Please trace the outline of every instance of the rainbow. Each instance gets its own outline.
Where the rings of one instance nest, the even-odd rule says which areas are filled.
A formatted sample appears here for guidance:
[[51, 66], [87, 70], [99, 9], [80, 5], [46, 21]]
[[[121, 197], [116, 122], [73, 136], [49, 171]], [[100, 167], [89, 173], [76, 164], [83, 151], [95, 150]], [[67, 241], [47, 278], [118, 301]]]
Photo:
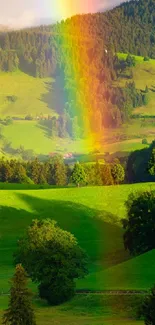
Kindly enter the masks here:
[[[75, 25], [69, 17], [77, 13], [89, 13], [96, 12], [98, 9], [99, 1], [87, 0], [82, 1], [80, 0], [76, 1], [70, 0], [57, 0], [56, 9], [63, 19], [67, 18], [65, 24], [61, 20], [61, 24], [57, 23], [57, 28], [60, 32], [61, 36], [61, 41], [58, 35], [57, 40], [58, 50], [61, 56], [64, 56], [64, 65], [65, 85], [68, 95], [68, 106], [70, 106], [70, 111], [77, 117], [80, 127], [83, 128], [85, 141], [80, 143], [84, 143], [84, 147], [92, 150], [96, 149], [100, 146], [101, 126], [101, 119], [99, 111], [95, 105], [95, 98], [93, 98], [94, 89], [99, 86], [98, 80], [94, 78], [96, 66], [90, 65], [87, 49], [88, 43], [94, 49], [96, 40], [88, 38], [88, 27], [86, 23], [83, 29], [80, 25], [80, 15], [76, 15], [74, 18]], [[75, 46], [75, 40], [79, 45]]]

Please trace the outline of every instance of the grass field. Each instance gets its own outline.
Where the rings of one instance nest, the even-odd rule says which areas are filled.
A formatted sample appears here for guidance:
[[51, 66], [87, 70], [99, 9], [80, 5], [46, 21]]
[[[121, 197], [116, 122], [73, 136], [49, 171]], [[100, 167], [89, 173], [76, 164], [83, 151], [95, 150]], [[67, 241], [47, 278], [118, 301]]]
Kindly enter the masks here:
[[[61, 227], [73, 233], [77, 238], [80, 244], [86, 251], [89, 257], [89, 270], [90, 274], [84, 279], [77, 282], [77, 288], [82, 289], [100, 290], [109, 289], [149, 289], [155, 281], [154, 271], [155, 269], [155, 250], [133, 259], [124, 250], [122, 238], [123, 232], [120, 220], [125, 216], [126, 212], [124, 204], [129, 194], [134, 191], [155, 188], [155, 184], [136, 184], [132, 186], [128, 185], [105, 187], [71, 188], [35, 189], [19, 189], [18, 185], [14, 190], [13, 185], [8, 189], [1, 190], [0, 221], [1, 226], [0, 230], [0, 316], [2, 315], [2, 311], [7, 305], [8, 297], [1, 295], [3, 293], [7, 293], [9, 289], [8, 281], [13, 273], [12, 255], [16, 248], [17, 241], [34, 218], [48, 218], [55, 219]], [[61, 325], [81, 324], [85, 325], [92, 324], [97, 325], [105, 324], [110, 325], [125, 324], [130, 325], [143, 324], [143, 322], [136, 322], [130, 318], [135, 316], [135, 307], [138, 303], [129, 296], [125, 297], [116, 297], [100, 295], [83, 295], [75, 297], [72, 301], [61, 306], [52, 308], [41, 302], [34, 301], [37, 318], [37, 324], [63, 324]], [[30, 287], [36, 292], [36, 286], [30, 283]]]

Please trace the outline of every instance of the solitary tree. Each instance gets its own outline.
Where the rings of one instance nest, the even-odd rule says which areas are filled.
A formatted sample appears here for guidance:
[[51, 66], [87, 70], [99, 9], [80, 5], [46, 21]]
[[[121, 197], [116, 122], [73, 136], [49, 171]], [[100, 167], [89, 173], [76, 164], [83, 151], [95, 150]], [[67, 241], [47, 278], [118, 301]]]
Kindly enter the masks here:
[[5, 312], [3, 318], [3, 324], [6, 325], [36, 325], [36, 323], [33, 309], [32, 307], [30, 298], [31, 294], [27, 288], [27, 276], [25, 271], [23, 267], [19, 263], [16, 267], [16, 269], [15, 274], [12, 280], [12, 285], [10, 291], [10, 299], [8, 308]]
[[146, 325], [154, 325], [155, 323], [155, 285], [151, 290], [150, 295], [146, 296], [146, 297], [143, 304], [142, 305], [142, 316], [144, 317], [144, 321]]
[[79, 187], [81, 184], [85, 184], [86, 182], [86, 174], [84, 169], [82, 165], [78, 163], [77, 162], [74, 166], [71, 178], [71, 181]]
[[129, 67], [135, 66], [136, 62], [135, 57], [130, 55], [129, 53], [126, 59], [126, 62]]
[[40, 221], [34, 220], [28, 229], [27, 234], [23, 239], [19, 241], [18, 249], [15, 260], [22, 262], [27, 272], [33, 281], [39, 284], [39, 289], [40, 297], [45, 299], [52, 305], [60, 304], [73, 296], [75, 291], [75, 279], [83, 277], [87, 272], [87, 261], [85, 253], [79, 246], [75, 237], [70, 233], [61, 229], [57, 226], [56, 222], [49, 219]]
[[124, 236], [124, 242], [125, 248], [129, 250], [132, 255], [143, 253], [155, 248], [155, 224], [154, 220], [155, 212], [155, 193], [151, 191], [144, 191], [146, 192], [130, 194], [127, 203], [126, 201], [127, 213], [127, 219], [122, 220], [125, 231]]

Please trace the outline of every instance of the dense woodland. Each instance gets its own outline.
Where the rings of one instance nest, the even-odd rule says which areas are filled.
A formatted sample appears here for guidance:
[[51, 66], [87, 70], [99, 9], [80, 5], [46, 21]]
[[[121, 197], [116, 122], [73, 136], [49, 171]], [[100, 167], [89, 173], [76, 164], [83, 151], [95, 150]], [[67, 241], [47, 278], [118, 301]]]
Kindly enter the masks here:
[[[130, 54], [125, 62], [118, 59], [116, 53], [121, 51], [126, 53], [130, 53], [155, 58], [155, 32], [154, 28], [155, 14], [154, 10], [155, 6], [155, 0], [136, 0], [124, 4], [117, 8], [106, 13], [101, 13], [82, 15], [78, 15], [54, 25], [48, 26], [43, 26], [17, 31], [8, 32], [0, 34], [0, 70], [9, 71], [13, 71], [19, 68], [23, 71], [33, 76], [42, 78], [50, 76], [57, 78], [62, 81], [56, 86], [55, 93], [59, 96], [60, 90], [63, 98], [62, 107], [54, 107], [60, 117], [58, 122], [63, 132], [55, 131], [57, 121], [53, 121], [53, 133], [58, 133], [59, 136], [65, 137], [66, 133], [74, 138], [86, 136], [85, 131], [97, 132], [102, 131], [102, 127], [118, 127], [129, 119], [132, 112], [135, 107], [147, 104], [148, 99], [145, 91], [137, 91], [135, 85], [132, 81], [132, 67], [135, 63]], [[125, 74], [128, 81], [124, 88], [114, 86], [114, 81], [119, 78], [121, 74]], [[49, 92], [52, 92], [52, 85], [48, 84]]]

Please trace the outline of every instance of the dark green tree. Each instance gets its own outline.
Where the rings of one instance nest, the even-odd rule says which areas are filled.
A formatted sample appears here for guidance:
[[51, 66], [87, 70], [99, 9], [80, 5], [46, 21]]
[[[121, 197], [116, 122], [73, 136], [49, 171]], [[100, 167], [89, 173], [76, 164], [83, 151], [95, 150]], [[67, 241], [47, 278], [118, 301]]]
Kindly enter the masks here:
[[12, 280], [12, 285], [10, 291], [9, 305], [3, 316], [3, 324], [6, 325], [36, 325], [35, 317], [31, 302], [31, 294], [29, 290], [27, 288], [27, 275], [23, 267], [19, 263], [16, 267], [16, 269], [15, 274]]
[[147, 138], [143, 138], [142, 140], [142, 144], [148, 145], [148, 141]]
[[27, 175], [26, 172], [26, 170], [22, 164], [18, 163], [17, 162], [13, 170], [12, 181], [14, 183], [26, 184], [33, 183]]
[[126, 62], [129, 67], [135, 66], [136, 62], [135, 57], [130, 55], [129, 53], [126, 59]]
[[15, 261], [19, 261], [22, 262], [32, 280], [39, 284], [39, 292], [41, 297], [46, 299], [50, 304], [55, 305], [67, 300], [73, 296], [75, 292], [75, 279], [84, 277], [87, 273], [87, 260], [85, 252], [80, 247], [75, 237], [70, 233], [61, 229], [57, 226], [56, 222], [49, 219], [46, 219], [41, 221], [34, 220], [28, 230], [26, 236], [21, 239], [18, 244], [18, 250], [16, 254]]
[[12, 179], [13, 170], [12, 169], [9, 162], [7, 160], [3, 159], [2, 159], [0, 163], [0, 181], [3, 182], [10, 182]]
[[154, 325], [155, 323], [155, 285], [151, 290], [150, 294], [146, 296], [142, 305], [142, 313], [141, 313], [144, 319], [145, 324], [148, 325]]
[[31, 162], [30, 169], [30, 175], [32, 176], [30, 176], [32, 180], [35, 184], [39, 184], [40, 172], [40, 166], [41, 168], [39, 160], [37, 158]]
[[154, 220], [155, 210], [155, 193], [152, 191], [144, 191], [146, 192], [130, 194], [126, 203], [127, 213], [127, 218], [122, 220], [125, 231], [124, 236], [124, 243], [125, 249], [128, 249], [131, 255], [134, 255], [144, 253], [155, 248], [155, 224]]
[[80, 187], [78, 186], [82, 185], [86, 183], [86, 175], [85, 171], [83, 167], [80, 163], [77, 162], [74, 166], [71, 177], [71, 182], [73, 182], [76, 186]]
[[147, 56], [145, 56], [144, 59], [144, 61], [149, 61], [151, 59]]

